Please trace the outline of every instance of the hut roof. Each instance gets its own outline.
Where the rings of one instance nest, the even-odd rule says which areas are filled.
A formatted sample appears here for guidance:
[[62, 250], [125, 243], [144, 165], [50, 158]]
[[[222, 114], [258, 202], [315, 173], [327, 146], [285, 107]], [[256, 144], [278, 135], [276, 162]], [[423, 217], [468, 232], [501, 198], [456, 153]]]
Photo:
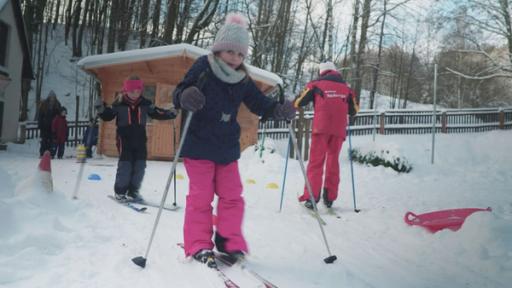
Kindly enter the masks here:
[[[209, 50], [201, 48], [188, 44], [183, 43], [179, 44], [131, 50], [104, 54], [89, 56], [82, 58], [77, 64], [80, 68], [86, 70], [119, 64], [124, 64], [164, 58], [169, 58], [183, 56], [195, 59], [199, 58], [200, 56], [208, 54]], [[282, 79], [274, 73], [246, 64], [250, 74], [253, 79], [267, 83], [273, 86], [278, 84], [282, 84]]]

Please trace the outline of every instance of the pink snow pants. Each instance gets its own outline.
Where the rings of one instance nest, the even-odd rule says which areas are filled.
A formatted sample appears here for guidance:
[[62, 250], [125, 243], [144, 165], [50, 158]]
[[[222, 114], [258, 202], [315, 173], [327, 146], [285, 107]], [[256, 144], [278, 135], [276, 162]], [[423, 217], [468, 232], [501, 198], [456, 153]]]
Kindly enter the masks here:
[[244, 209], [244, 201], [241, 195], [243, 188], [240, 177], [237, 161], [222, 165], [208, 160], [198, 160], [185, 158], [184, 163], [189, 179], [189, 192], [186, 199], [186, 204], [184, 228], [184, 243], [185, 255], [190, 256], [203, 249], [213, 249], [214, 245], [212, 240], [213, 232], [212, 212], [213, 212], [212, 204], [215, 193], [218, 197], [217, 210], [217, 232], [228, 240], [225, 244], [226, 251], [242, 251], [247, 252], [248, 248], [245, 240], [242, 234], [242, 224]]
[[[310, 156], [307, 168], [307, 175], [313, 191], [312, 192], [317, 202], [320, 198], [320, 194], [322, 187], [322, 178], [324, 178], [324, 183], [323, 187], [328, 191], [327, 199], [331, 201], [337, 200], [338, 192], [338, 188], [340, 180], [339, 156], [342, 145], [345, 139], [339, 136], [324, 134], [313, 134], [311, 140]], [[309, 199], [309, 193], [305, 184], [304, 193], [299, 199], [301, 202]], [[325, 177], [323, 177], [324, 167], [325, 163]]]

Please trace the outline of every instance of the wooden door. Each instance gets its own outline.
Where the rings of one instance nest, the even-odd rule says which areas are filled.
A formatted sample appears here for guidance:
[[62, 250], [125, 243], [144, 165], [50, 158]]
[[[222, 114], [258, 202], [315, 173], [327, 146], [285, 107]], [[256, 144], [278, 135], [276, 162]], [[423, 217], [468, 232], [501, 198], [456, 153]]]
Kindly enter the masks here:
[[[173, 120], [152, 120], [148, 131], [148, 159], [154, 159], [169, 160], [174, 159], [175, 151], [179, 142], [180, 116]], [[155, 103], [156, 106], [162, 108], [168, 108], [172, 102], [172, 94], [176, 86], [158, 83], [156, 88]]]

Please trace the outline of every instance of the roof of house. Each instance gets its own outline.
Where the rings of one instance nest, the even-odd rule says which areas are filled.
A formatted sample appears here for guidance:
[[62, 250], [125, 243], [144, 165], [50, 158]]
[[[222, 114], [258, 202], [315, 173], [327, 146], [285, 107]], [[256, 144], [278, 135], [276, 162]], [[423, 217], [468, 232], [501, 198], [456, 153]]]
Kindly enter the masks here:
[[[187, 56], [196, 59], [203, 55], [209, 54], [209, 50], [208, 50], [184, 43], [179, 44], [131, 50], [104, 54], [89, 56], [83, 58], [76, 64], [81, 68], [85, 70], [119, 64], [124, 64], [151, 60], [181, 56]], [[282, 84], [282, 79], [277, 75], [271, 72], [246, 64], [249, 73], [253, 79], [273, 85]]]

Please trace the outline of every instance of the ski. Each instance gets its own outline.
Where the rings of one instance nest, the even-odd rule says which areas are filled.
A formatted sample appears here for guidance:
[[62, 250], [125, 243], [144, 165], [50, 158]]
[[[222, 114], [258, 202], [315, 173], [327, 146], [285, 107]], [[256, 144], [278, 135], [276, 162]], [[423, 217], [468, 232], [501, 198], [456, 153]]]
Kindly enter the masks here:
[[135, 211], [141, 213], [145, 213], [145, 212], [147, 209], [147, 207], [138, 207], [132, 203], [130, 202], [124, 202], [118, 201], [115, 197], [111, 195], [107, 195], [108, 197], [117, 203], [126, 207], [130, 208]]
[[[213, 269], [216, 273], [217, 276], [223, 281], [226, 288], [240, 288], [237, 284], [232, 281], [220, 268], [216, 267], [217, 268], [210, 268], [208, 269]], [[183, 249], [184, 249], [184, 245], [185, 244], [181, 243], [176, 244]]]
[[327, 208], [327, 214], [334, 216], [339, 219], [341, 219], [341, 216], [337, 213], [333, 207], [329, 207], [331, 208]]
[[[159, 206], [161, 205], [151, 202], [149, 202], [145, 200], [144, 200], [140, 202], [137, 202], [137, 204], [141, 204], [141, 205], [157, 208], [161, 207]], [[172, 211], [176, 211], [181, 207], [177, 206], [174, 206], [174, 205], [172, 206], [163, 206], [164, 211], [165, 210]]]
[[238, 261], [236, 262], [227, 255], [216, 252], [214, 252], [215, 254], [215, 258], [225, 265], [229, 267], [236, 266], [240, 267], [241, 270], [245, 271], [251, 275], [257, 280], [261, 282], [265, 287], [266, 288], [278, 288], [278, 287], [268, 280], [263, 277], [259, 274], [250, 268], [244, 263], [246, 261]]
[[322, 219], [318, 213], [316, 213], [312, 210], [306, 207], [300, 202], [298, 202], [301, 207], [308, 212], [308, 214], [312, 216], [313, 218], [318, 219], [321, 224], [323, 225], [327, 225], [327, 223]]

